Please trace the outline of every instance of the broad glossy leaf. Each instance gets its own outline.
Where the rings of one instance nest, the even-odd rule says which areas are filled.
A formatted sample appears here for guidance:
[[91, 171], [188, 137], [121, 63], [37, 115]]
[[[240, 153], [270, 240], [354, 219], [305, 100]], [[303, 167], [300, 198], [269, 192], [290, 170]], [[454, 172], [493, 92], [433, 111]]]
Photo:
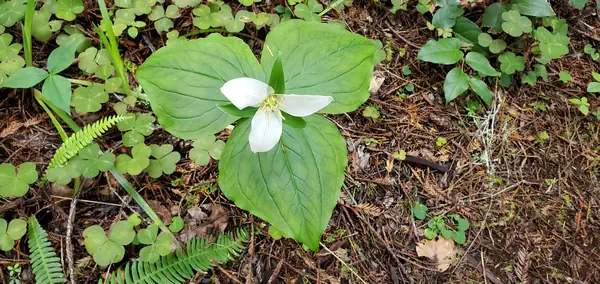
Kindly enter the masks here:
[[1, 86], [8, 88], [29, 88], [34, 86], [42, 81], [47, 78], [49, 74], [44, 70], [39, 68], [33, 67], [27, 67], [22, 69], [21, 69], [5, 80]]
[[590, 0], [569, 0], [569, 1], [574, 8], [579, 9], [583, 9], [585, 6], [589, 1]]
[[463, 6], [451, 5], [446, 5], [435, 12], [433, 16], [432, 23], [435, 27], [442, 28], [452, 28], [456, 23], [456, 19], [461, 16], [464, 12]]
[[466, 63], [472, 68], [476, 71], [483, 76], [499, 76], [501, 73], [497, 71], [492, 67], [487, 58], [483, 55], [479, 53], [475, 52], [469, 52], [466, 57]]
[[454, 64], [463, 58], [464, 54], [460, 49], [460, 40], [453, 38], [442, 38], [437, 41], [435, 40], [429, 40], [419, 51], [417, 58], [423, 61], [439, 64], [448, 64], [446, 65]]
[[249, 48], [242, 40], [232, 37], [226, 38], [217, 34], [212, 34], [205, 38], [192, 40], [176, 45], [164, 47], [153, 54], [137, 69], [137, 77], [147, 94], [153, 110], [162, 126], [173, 135], [183, 139], [195, 139], [204, 134], [219, 132], [238, 118], [234, 116], [223, 112], [216, 105], [230, 103], [221, 92], [220, 89], [226, 81], [241, 77], [251, 77], [265, 82], [264, 74], [258, 62]]
[[453, 31], [456, 37], [465, 43], [472, 45], [472, 51], [487, 55], [488, 53], [487, 49], [479, 45], [478, 40], [479, 35], [483, 32], [479, 26], [472, 21], [467, 18], [463, 16], [458, 18], [454, 27], [453, 26]]
[[321, 235], [328, 224], [332, 211], [336, 204], [344, 177], [344, 172], [347, 162], [347, 152], [345, 142], [334, 124], [320, 115], [306, 117], [307, 127], [299, 129], [284, 125], [280, 142], [269, 152], [255, 154], [250, 149], [248, 142], [250, 127], [250, 118], [240, 121], [229, 138], [219, 164], [219, 184], [223, 193], [239, 207], [269, 222], [286, 235], [299, 241], [316, 251], [318, 247]]
[[50, 75], [44, 82], [42, 88], [42, 92], [47, 99], [59, 108], [66, 112], [70, 115], [70, 105], [72, 92], [71, 88], [71, 84], [69, 80], [59, 75]]
[[525, 15], [537, 17], [547, 17], [554, 16], [556, 15], [547, 0], [513, 0], [511, 4], [518, 6], [519, 10], [522, 15]]
[[443, 87], [446, 101], [447, 104], [463, 93], [469, 88], [469, 76], [462, 71], [460, 67], [455, 67], [447, 74], [444, 83]]
[[266, 78], [270, 78], [273, 65], [277, 57], [281, 57], [284, 73], [286, 94], [333, 96], [334, 101], [320, 112], [327, 113], [343, 113], [355, 110], [369, 98], [369, 89], [373, 68], [373, 59], [376, 49], [372, 42], [363, 36], [357, 35], [332, 25], [296, 20], [292, 20], [276, 26], [267, 36], [261, 57], [263, 69], [265, 70]]
[[498, 32], [502, 31], [501, 26], [504, 20], [502, 18], [502, 13], [507, 11], [504, 6], [500, 3], [494, 3], [487, 7], [484, 13], [482, 22], [482, 26], [489, 27], [492, 32]]
[[493, 96], [489, 89], [489, 88], [486, 83], [481, 80], [473, 77], [469, 79], [469, 85], [473, 90], [474, 92], [478, 94], [481, 99], [488, 105], [492, 105], [491, 104], [493, 100]]

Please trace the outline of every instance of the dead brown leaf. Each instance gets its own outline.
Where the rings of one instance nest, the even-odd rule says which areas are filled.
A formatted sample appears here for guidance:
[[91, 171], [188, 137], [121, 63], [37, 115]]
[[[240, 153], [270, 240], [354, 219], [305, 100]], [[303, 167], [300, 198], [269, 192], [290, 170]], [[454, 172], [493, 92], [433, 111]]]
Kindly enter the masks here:
[[426, 257], [432, 260], [437, 262], [437, 269], [441, 272], [445, 271], [449, 268], [452, 261], [457, 252], [455, 248], [454, 242], [452, 240], [448, 240], [440, 236], [437, 240], [427, 240], [419, 242], [416, 247], [416, 251], [418, 256]]
[[203, 238], [208, 236], [210, 232], [223, 233], [227, 227], [228, 216], [227, 212], [223, 206], [216, 204], [205, 204], [198, 207], [194, 207], [187, 210], [187, 214], [184, 218], [185, 226], [183, 230], [179, 235], [182, 241], [187, 242], [187, 241], [197, 237]]

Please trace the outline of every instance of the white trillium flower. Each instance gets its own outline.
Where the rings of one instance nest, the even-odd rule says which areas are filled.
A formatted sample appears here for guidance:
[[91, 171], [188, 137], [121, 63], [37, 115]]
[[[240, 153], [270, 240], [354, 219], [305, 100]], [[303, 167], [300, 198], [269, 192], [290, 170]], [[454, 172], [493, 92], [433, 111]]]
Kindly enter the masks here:
[[333, 101], [333, 97], [329, 96], [284, 94], [283, 95], [275, 94], [273, 88], [261, 81], [251, 78], [236, 78], [226, 82], [220, 90], [231, 103], [241, 110], [247, 107], [257, 107], [259, 108], [252, 120], [249, 138], [250, 149], [255, 153], [260, 152], [266, 152], [272, 149], [278, 142], [282, 134], [283, 119], [282, 111], [292, 116], [299, 117], [305, 117], [317, 112], [327, 106]]

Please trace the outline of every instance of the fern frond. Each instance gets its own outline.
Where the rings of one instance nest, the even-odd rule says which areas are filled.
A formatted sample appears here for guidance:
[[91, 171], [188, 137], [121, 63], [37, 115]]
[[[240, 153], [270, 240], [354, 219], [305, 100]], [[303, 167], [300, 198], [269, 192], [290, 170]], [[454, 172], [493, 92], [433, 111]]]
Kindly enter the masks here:
[[35, 277], [36, 283], [40, 283], [44, 284], [49, 283], [62, 283], [66, 282], [63, 272], [61, 262], [54, 251], [48, 239], [48, 236], [45, 230], [40, 225], [35, 216], [31, 216], [28, 221], [28, 247], [29, 247], [32, 271]]
[[[181, 250], [174, 254], [170, 254], [161, 258], [155, 263], [141, 262], [137, 260], [131, 261], [126, 265], [124, 270], [119, 269], [111, 274], [105, 283], [117, 284], [152, 283], [160, 284], [169, 283], [182, 283], [194, 276], [197, 271], [206, 271], [213, 268], [217, 264], [221, 264], [234, 259], [244, 247], [244, 243], [248, 241], [248, 233], [244, 230], [240, 230], [235, 234], [224, 234], [220, 236], [213, 242], [201, 239], [194, 239], [187, 243], [185, 250]], [[103, 283], [101, 278], [98, 283]]]
[[121, 114], [116, 116], [109, 116], [87, 125], [80, 131], [73, 134], [58, 148], [50, 162], [48, 168], [62, 167], [66, 164], [68, 160], [76, 155], [84, 147], [92, 143], [94, 139], [100, 136], [115, 124], [127, 118]]

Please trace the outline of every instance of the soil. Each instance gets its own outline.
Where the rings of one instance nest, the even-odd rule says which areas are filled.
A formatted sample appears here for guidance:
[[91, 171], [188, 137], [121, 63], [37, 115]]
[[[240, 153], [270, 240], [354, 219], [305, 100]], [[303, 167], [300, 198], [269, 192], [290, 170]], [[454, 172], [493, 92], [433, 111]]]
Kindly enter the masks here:
[[[332, 11], [323, 19], [343, 21], [351, 31], [390, 44], [394, 52], [391, 60], [376, 66], [375, 73], [385, 81], [362, 108], [352, 113], [328, 117], [337, 124], [348, 143], [349, 161], [341, 197], [323, 237], [321, 251], [312, 254], [290, 239], [272, 240], [264, 222], [238, 209], [218, 191], [216, 162], [200, 168], [187, 159], [182, 159], [175, 174], [154, 180], [144, 175], [127, 177], [164, 219], [176, 215], [188, 216], [190, 207], [199, 219], [196, 235], [207, 236], [244, 226], [250, 229], [250, 241], [239, 257], [206, 273], [198, 273], [191, 283], [546, 283], [600, 283], [600, 126], [593, 116], [584, 117], [568, 99], [587, 95], [594, 110], [600, 106], [600, 100], [585, 91], [591, 72], [600, 70], [600, 64], [582, 52], [586, 42], [600, 48], [600, 15], [592, 3], [582, 10], [573, 10], [566, 1], [550, 1], [558, 15], [569, 22], [570, 54], [548, 64], [549, 80], [533, 86], [514, 84], [509, 88], [496, 87], [497, 97], [492, 106], [468, 116], [466, 109], [468, 95], [447, 104], [443, 102], [442, 83], [450, 68], [418, 61], [416, 55], [420, 46], [437, 35], [426, 27], [427, 18], [416, 12], [412, 0], [408, 10], [390, 14], [390, 2], [358, 0], [341, 12]], [[2, 89], [0, 99], [0, 162], [17, 164], [31, 160], [43, 169], [61, 142], [60, 136], [28, 91]], [[94, 283], [106, 270], [95, 265], [83, 246], [82, 230], [96, 223], [106, 228], [139, 208], [109, 175], [100, 175], [97, 179], [85, 180], [77, 205], [72, 242], [76, 273], [79, 283]], [[36, 215], [48, 233], [55, 250], [66, 268], [65, 242], [71, 191], [65, 187], [34, 186], [25, 197], [14, 200], [0, 200], [0, 215], [10, 218]], [[459, 251], [449, 269], [443, 272], [437, 271], [435, 263], [415, 253], [427, 223], [413, 218], [410, 210], [416, 201], [428, 206], [430, 216], [458, 214], [470, 221], [466, 244], [456, 246]], [[138, 66], [167, 40], [152, 28], [145, 28], [135, 40], [122, 38], [120, 43], [122, 56]], [[12, 252], [0, 252], [0, 282], [8, 282], [7, 265], [22, 263], [24, 282], [33, 282], [24, 237]], [[90, 22], [98, 23], [100, 18], [95, 1], [86, 1], [86, 10], [76, 19], [87, 31], [94, 44], [99, 44]], [[191, 149], [189, 141], [178, 140], [159, 127], [145, 142], [159, 144], [170, 143], [182, 154]], [[51, 39], [47, 44], [34, 42], [34, 63], [41, 66], [56, 43]], [[119, 149], [121, 133], [114, 129], [97, 141], [103, 149]], [[74, 119], [82, 125], [113, 113], [110, 105], [118, 100], [113, 97], [101, 113], [82, 116], [74, 112]], [[191, 11], [185, 11], [175, 25], [182, 35], [192, 30]], [[381, 117], [377, 119], [363, 117], [362, 110], [369, 105], [378, 105]], [[566, 85], [557, 79], [559, 71], [568, 71], [575, 79]], [[254, 10], [273, 12], [277, 3], [257, 3]], [[267, 32], [250, 27], [244, 33], [263, 40]], [[404, 149], [410, 157], [403, 161], [394, 160], [393, 153]], [[72, 78], [88, 79], [73, 65], [68, 71]], [[410, 82], [416, 89], [402, 99], [398, 94]], [[262, 41], [251, 39], [247, 41], [257, 53], [262, 47]], [[541, 143], [534, 137], [545, 130], [551, 138]], [[547, 108], [544, 112], [534, 108], [532, 102], [544, 103]], [[20, 27], [8, 28], [19, 42]], [[407, 65], [412, 69], [412, 76], [404, 76], [401, 69]], [[151, 112], [148, 107], [137, 105], [135, 112]], [[129, 249], [124, 260], [136, 256], [136, 251]], [[446, 139], [446, 145], [436, 146], [438, 136]], [[477, 21], [481, 12], [466, 15]], [[224, 140], [230, 134], [225, 131], [217, 137]]]

